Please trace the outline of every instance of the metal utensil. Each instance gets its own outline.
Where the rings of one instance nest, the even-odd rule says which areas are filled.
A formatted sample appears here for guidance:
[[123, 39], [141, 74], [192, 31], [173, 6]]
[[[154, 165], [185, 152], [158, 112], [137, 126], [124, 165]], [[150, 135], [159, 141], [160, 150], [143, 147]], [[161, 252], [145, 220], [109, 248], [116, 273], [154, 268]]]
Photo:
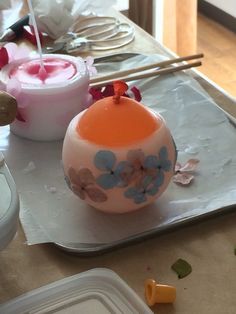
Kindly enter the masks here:
[[94, 58], [94, 64], [102, 63], [117, 62], [121, 62], [126, 60], [130, 58], [136, 57], [137, 56], [141, 54], [137, 53], [122, 52], [122, 53], [111, 54], [100, 57], [98, 57]]
[[117, 19], [110, 17], [98, 17], [91, 17], [83, 19], [81, 22], [73, 26], [72, 31], [69, 32], [56, 40], [51, 46], [47, 46], [43, 48], [43, 53], [51, 53], [55, 52], [60, 51], [68, 53], [72, 53], [78, 51], [92, 51], [90, 50], [102, 51], [119, 48], [131, 42], [134, 38], [134, 28], [130, 25], [126, 23], [120, 23]]
[[12, 25], [7, 29], [4, 32], [0, 37], [0, 42], [5, 42], [10, 41], [22, 34], [24, 26], [29, 24], [29, 14], [27, 14], [27, 15], [23, 17]]

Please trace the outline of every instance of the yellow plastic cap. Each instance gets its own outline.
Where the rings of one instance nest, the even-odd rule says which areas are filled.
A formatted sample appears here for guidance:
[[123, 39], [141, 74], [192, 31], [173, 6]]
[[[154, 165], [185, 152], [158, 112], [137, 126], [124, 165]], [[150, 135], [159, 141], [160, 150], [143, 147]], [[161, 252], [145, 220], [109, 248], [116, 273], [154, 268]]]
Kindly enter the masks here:
[[154, 280], [152, 279], [148, 279], [145, 283], [145, 295], [147, 303], [150, 307], [157, 303], [172, 303], [175, 301], [176, 297], [176, 288], [172, 286], [159, 284]]

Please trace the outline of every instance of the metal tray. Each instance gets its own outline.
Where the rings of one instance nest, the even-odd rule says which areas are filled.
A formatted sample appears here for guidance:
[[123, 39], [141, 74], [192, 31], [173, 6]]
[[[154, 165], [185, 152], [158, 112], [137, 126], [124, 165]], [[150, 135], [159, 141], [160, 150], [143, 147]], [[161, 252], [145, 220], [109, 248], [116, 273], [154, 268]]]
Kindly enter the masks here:
[[[236, 180], [236, 160], [235, 151], [236, 133], [234, 125], [235, 119], [221, 111], [194, 79], [182, 72], [174, 75], [170, 75], [134, 82], [141, 90], [143, 97], [142, 102], [146, 105], [162, 114], [168, 125], [176, 142], [179, 153], [178, 159], [182, 163], [191, 158], [197, 158], [201, 161], [193, 183], [188, 187], [180, 187], [172, 182], [164, 194], [153, 204], [136, 212], [120, 215], [111, 215], [100, 212], [90, 207], [78, 199], [67, 187], [64, 178], [61, 160], [62, 142], [35, 142], [18, 137], [10, 133], [8, 127], [0, 128], [0, 149], [3, 153], [17, 185], [21, 202], [20, 219], [29, 245], [41, 243], [52, 243], [64, 250], [82, 255], [94, 255], [103, 253], [110, 250], [146, 239], [155, 235], [217, 215], [235, 210], [236, 198], [235, 188]], [[138, 55], [120, 62], [101, 63], [97, 65], [99, 71], [107, 72], [134, 66], [139, 63], [145, 64], [163, 58], [157, 55], [148, 56]]]

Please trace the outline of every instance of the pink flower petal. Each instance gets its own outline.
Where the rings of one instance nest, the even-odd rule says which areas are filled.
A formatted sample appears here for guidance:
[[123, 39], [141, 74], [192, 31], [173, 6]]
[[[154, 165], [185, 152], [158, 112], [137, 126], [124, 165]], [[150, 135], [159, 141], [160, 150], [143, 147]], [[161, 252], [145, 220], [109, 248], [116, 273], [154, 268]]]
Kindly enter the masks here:
[[[115, 92], [114, 93], [114, 88], [113, 84], [107, 84], [105, 87], [101, 88], [95, 88], [91, 87], [89, 91], [89, 92], [92, 96], [94, 101], [96, 101], [105, 97], [114, 96]], [[141, 94], [138, 88], [134, 86], [131, 89], [132, 92], [134, 97], [131, 97], [130, 94], [131, 93], [123, 92], [122, 96], [124, 96], [130, 98], [135, 98], [136, 101], [140, 101], [142, 99]], [[127, 86], [124, 81], [119, 81], [123, 83]]]
[[15, 57], [14, 55], [14, 60], [18, 60], [20, 59], [27, 58], [29, 56], [30, 52], [29, 48], [28, 48], [25, 46], [21, 47], [20, 46], [16, 52]]
[[9, 60], [9, 57], [7, 49], [4, 47], [0, 47], [0, 70], [3, 67], [7, 64], [8, 64]]
[[94, 62], [94, 58], [91, 56], [87, 56], [85, 59], [86, 65], [88, 66], [92, 66]]
[[17, 109], [16, 120], [17, 120], [21, 122], [26, 122], [25, 118], [24, 118], [20, 109], [19, 108]]
[[85, 192], [80, 186], [74, 185], [72, 183], [71, 188], [72, 190], [80, 199], [85, 200], [86, 197]]
[[142, 97], [139, 89], [135, 86], [134, 85], [131, 89], [132, 93], [133, 92], [135, 100], [139, 102], [142, 100]]
[[[36, 37], [33, 26], [31, 25], [25, 25], [23, 28], [23, 37], [28, 40], [34, 45], [37, 47], [37, 42]], [[38, 31], [40, 42], [42, 46], [43, 43], [43, 36], [42, 32]]]
[[5, 45], [4, 46], [6, 49], [8, 53], [9, 59], [9, 63], [13, 61], [14, 59], [14, 57], [17, 51], [18, 47], [16, 44], [11, 42], [12, 43], [8, 43]]
[[114, 94], [114, 88], [112, 84], [107, 84], [102, 92], [103, 96], [103, 97], [107, 97], [115, 95]]
[[76, 170], [74, 168], [70, 167], [68, 171], [68, 174], [69, 180], [71, 183], [72, 184], [75, 186], [80, 186], [81, 184], [81, 182], [79, 176], [77, 174]]
[[97, 74], [97, 70], [95, 66], [93, 66], [94, 60], [94, 58], [90, 56], [89, 56], [84, 60], [86, 61], [86, 65], [89, 72], [90, 76], [96, 75]]
[[199, 162], [199, 160], [197, 159], [190, 159], [178, 170], [181, 172], [191, 172], [195, 171]]
[[79, 170], [78, 173], [79, 179], [80, 177], [81, 184], [87, 185], [92, 184], [95, 182], [95, 179], [91, 171], [89, 171], [91, 170], [87, 168], [83, 168]]
[[181, 167], [182, 167], [180, 163], [178, 162], [176, 162], [175, 167], [175, 172], [176, 172], [180, 171]]
[[25, 46], [18, 46], [14, 43], [7, 43], [7, 44], [3, 46], [5, 47], [8, 53], [9, 57], [9, 63], [15, 60], [17, 60], [28, 57], [30, 53], [31, 52], [29, 48]]
[[18, 109], [19, 108], [24, 108], [28, 106], [30, 101], [28, 97], [21, 92], [22, 91], [20, 82], [17, 79], [13, 78], [7, 82], [6, 91], [10, 94], [16, 98], [17, 102]]
[[96, 101], [103, 98], [103, 93], [102, 95], [101, 89], [97, 88], [95, 88], [91, 87], [89, 90], [89, 92], [92, 96], [95, 101]]
[[97, 74], [97, 69], [94, 67], [89, 67], [89, 70], [88, 68], [90, 76], [93, 76]]
[[178, 173], [173, 176], [173, 182], [181, 185], [188, 185], [193, 181], [194, 177], [194, 176], [188, 173]]
[[105, 202], [107, 199], [107, 195], [102, 191], [94, 186], [89, 186], [87, 187], [86, 187], [85, 191], [86, 191], [90, 199], [95, 202]]

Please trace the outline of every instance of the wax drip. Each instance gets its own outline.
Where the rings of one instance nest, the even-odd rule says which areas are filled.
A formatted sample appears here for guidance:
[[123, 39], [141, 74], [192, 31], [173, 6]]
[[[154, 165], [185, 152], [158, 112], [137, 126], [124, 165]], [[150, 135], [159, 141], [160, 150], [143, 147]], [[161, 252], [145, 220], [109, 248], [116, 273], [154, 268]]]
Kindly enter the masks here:
[[36, 38], [37, 47], [40, 59], [40, 68], [38, 74], [40, 79], [43, 81], [46, 79], [47, 75], [47, 74], [46, 70], [44, 66], [42, 54], [42, 49], [39, 34], [37, 25], [31, 0], [27, 0], [29, 8], [31, 19], [33, 25], [34, 31]]
[[128, 89], [128, 85], [123, 81], [115, 81], [113, 82], [114, 94], [113, 99], [115, 104], [118, 104], [120, 102], [120, 98]]

